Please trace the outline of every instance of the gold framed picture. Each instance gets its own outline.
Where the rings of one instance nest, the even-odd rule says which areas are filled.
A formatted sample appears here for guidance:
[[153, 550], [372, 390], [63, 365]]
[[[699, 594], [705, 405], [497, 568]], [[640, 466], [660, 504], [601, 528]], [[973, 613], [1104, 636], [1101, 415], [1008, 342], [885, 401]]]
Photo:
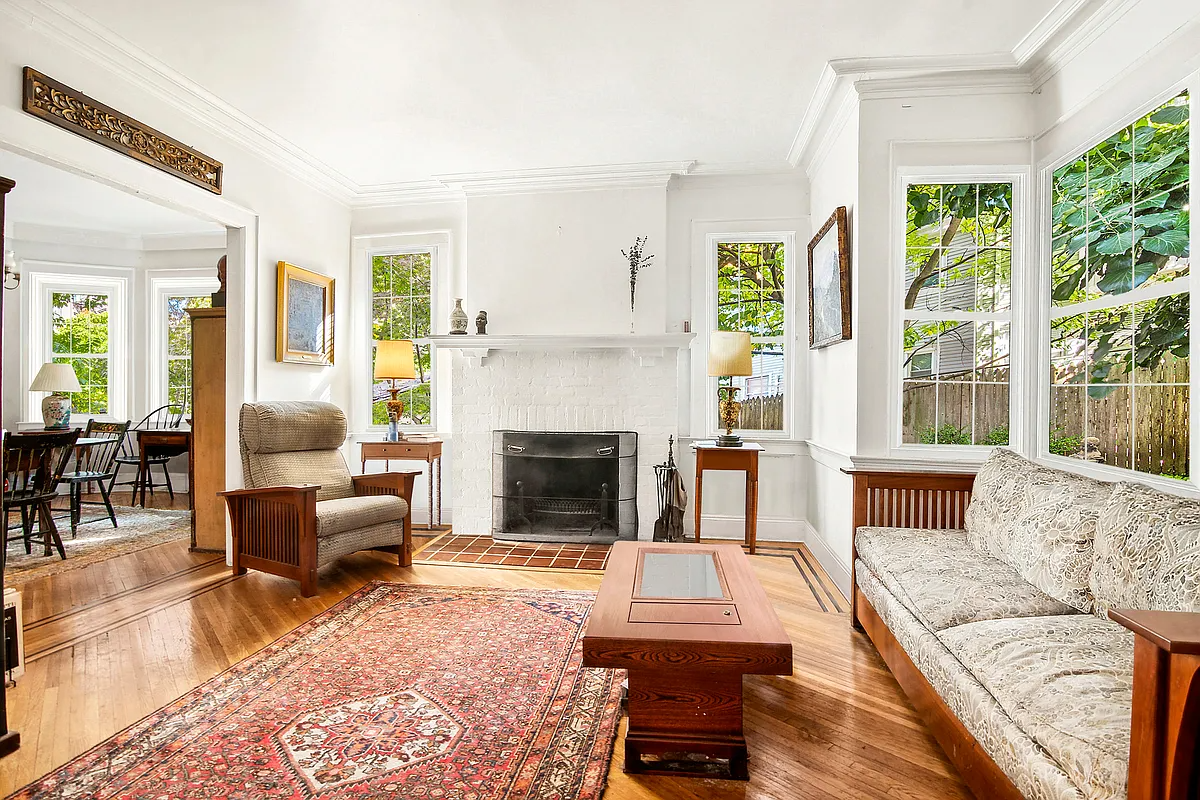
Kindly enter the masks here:
[[276, 357], [278, 362], [312, 364], [326, 366], [334, 364], [334, 279], [280, 260], [277, 267], [277, 320]]

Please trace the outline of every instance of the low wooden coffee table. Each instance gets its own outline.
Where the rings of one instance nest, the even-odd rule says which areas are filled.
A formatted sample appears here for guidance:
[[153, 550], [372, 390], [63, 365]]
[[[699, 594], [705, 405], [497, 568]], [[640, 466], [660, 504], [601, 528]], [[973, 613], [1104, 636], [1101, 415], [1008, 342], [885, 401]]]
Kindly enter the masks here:
[[[617, 542], [612, 549], [604, 577], [583, 638], [583, 665], [628, 669], [628, 730], [625, 746], [625, 772], [679, 775], [692, 771], [712, 778], [718, 762], [686, 759], [694, 754], [728, 761], [728, 777], [747, 780], [747, 749], [743, 731], [743, 674], [792, 675], [792, 645], [739, 545], [668, 544], [644, 542]], [[658, 762], [643, 762], [643, 755], [659, 756]]]

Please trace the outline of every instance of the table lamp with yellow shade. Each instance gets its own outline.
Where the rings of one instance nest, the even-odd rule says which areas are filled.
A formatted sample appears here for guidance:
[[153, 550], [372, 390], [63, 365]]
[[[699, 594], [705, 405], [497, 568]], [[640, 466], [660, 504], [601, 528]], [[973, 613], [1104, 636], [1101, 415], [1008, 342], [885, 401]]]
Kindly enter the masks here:
[[375, 355], [374, 378], [378, 380], [391, 380], [390, 397], [386, 404], [389, 421], [388, 441], [396, 441], [398, 437], [398, 423], [404, 409], [404, 402], [398, 399], [397, 380], [411, 380], [417, 378], [415, 348], [412, 340], [382, 340], [377, 342]]
[[723, 447], [740, 447], [743, 443], [741, 437], [733, 434], [733, 427], [738, 424], [741, 405], [736, 398], [738, 386], [720, 386], [720, 378], [753, 375], [750, 333], [745, 332], [714, 331], [710, 334], [707, 375], [718, 378], [718, 408], [721, 425], [726, 431], [718, 436], [716, 444]]

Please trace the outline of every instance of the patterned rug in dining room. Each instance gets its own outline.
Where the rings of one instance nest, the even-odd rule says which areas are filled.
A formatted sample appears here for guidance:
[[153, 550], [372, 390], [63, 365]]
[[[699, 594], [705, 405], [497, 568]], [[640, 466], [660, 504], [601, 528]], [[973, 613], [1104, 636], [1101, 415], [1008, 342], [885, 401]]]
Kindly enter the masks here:
[[458, 798], [462, 800], [596, 800], [604, 789], [619, 717], [620, 684], [614, 672], [581, 667], [582, 632], [595, 595], [583, 592], [416, 586], [375, 582], [267, 647], [17, 793], [10, 798]]

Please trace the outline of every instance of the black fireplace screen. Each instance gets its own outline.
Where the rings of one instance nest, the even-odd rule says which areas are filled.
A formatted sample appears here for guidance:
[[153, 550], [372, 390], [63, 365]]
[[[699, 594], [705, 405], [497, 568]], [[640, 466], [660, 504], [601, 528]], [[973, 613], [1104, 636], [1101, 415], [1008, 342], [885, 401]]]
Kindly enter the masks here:
[[519, 541], [604, 542], [637, 538], [637, 434], [633, 432], [549, 433], [502, 430], [493, 432], [493, 536], [498, 539]]

